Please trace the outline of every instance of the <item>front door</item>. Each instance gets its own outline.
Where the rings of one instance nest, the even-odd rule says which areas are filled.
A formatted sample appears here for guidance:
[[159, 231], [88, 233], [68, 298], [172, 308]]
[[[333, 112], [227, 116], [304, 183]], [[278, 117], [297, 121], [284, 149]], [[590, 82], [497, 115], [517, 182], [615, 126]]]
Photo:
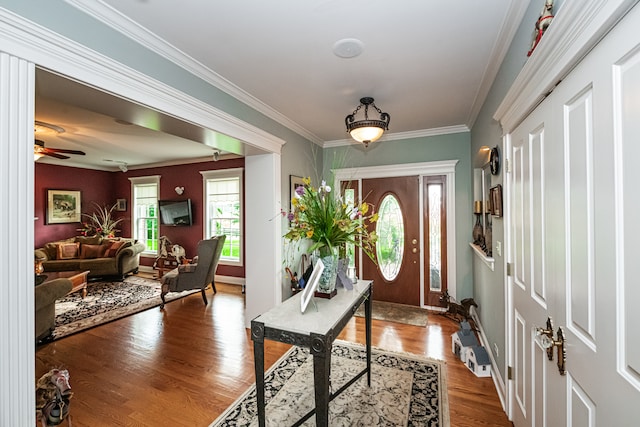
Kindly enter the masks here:
[[[510, 160], [510, 259], [513, 274], [509, 279], [512, 308], [510, 315], [510, 360], [514, 369], [510, 390], [511, 413], [515, 426], [637, 426], [637, 404], [640, 400], [640, 348], [636, 311], [640, 299], [638, 251], [636, 241], [640, 231], [637, 213], [640, 209], [640, 168], [636, 165], [640, 156], [638, 116], [638, 99], [640, 95], [640, 36], [636, 29], [640, 19], [640, 7], [636, 6], [554, 91], [511, 135]], [[545, 326], [547, 317], [552, 319], [554, 340], [563, 334], [567, 359], [563, 375], [557, 365], [562, 353], [553, 348], [551, 362], [540, 338], [536, 339], [536, 328]]]
[[[363, 278], [374, 280], [374, 299], [417, 306], [443, 306], [447, 301], [440, 301], [440, 296], [447, 291], [447, 202], [446, 176], [440, 175], [375, 178], [362, 179], [362, 192], [366, 201], [373, 204], [380, 216], [378, 223], [368, 226], [375, 227], [379, 237], [376, 256], [378, 266], [365, 257], [363, 261]], [[354, 189], [354, 181], [348, 184]]]
[[422, 240], [420, 235], [419, 182], [419, 176], [396, 177], [368, 179], [362, 180], [362, 192], [366, 201], [374, 205], [380, 217], [377, 223], [372, 225], [376, 227], [379, 237], [377, 247], [378, 267], [366, 257], [363, 262], [363, 278], [374, 281], [373, 298], [377, 300], [420, 306], [420, 259]]

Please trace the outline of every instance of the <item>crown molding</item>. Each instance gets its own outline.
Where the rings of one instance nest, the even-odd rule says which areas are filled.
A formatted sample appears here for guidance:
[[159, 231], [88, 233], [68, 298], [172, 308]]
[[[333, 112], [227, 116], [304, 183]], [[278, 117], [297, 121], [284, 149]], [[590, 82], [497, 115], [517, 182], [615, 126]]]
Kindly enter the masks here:
[[483, 74], [482, 81], [473, 103], [466, 123], [469, 128], [473, 128], [476, 120], [484, 104], [511, 44], [530, 3], [530, 0], [524, 1], [511, 1], [506, 14], [506, 18], [497, 36], [496, 43], [492, 51], [491, 58]]
[[321, 139], [284, 115], [248, 93], [206, 66], [167, 42], [110, 6], [100, 1], [92, 0], [66, 0], [66, 2], [88, 15], [121, 33], [127, 37], [175, 64], [247, 105], [257, 111], [318, 145], [322, 145]]
[[493, 117], [501, 124], [505, 134], [511, 132], [552, 90], [617, 23], [639, 0], [611, 0], [604, 2], [600, 0], [566, 0], [556, 15], [533, 53], [516, 78]]
[[[471, 130], [465, 125], [456, 125], [452, 126], [404, 132], [392, 133], [386, 133], [378, 140], [371, 144], [376, 144], [382, 142], [398, 140], [403, 140], [452, 134], [468, 132]], [[362, 144], [350, 138], [345, 139], [328, 141], [321, 146], [324, 148], [333, 148], [343, 146], [356, 145], [360, 145]]]

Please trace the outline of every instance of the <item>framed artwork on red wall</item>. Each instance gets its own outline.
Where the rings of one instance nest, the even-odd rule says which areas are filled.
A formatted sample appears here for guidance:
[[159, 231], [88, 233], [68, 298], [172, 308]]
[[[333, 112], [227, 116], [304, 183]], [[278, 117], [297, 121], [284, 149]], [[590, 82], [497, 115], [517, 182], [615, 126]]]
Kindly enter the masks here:
[[77, 190], [70, 190], [48, 189], [47, 194], [46, 224], [60, 224], [81, 222], [81, 192]]

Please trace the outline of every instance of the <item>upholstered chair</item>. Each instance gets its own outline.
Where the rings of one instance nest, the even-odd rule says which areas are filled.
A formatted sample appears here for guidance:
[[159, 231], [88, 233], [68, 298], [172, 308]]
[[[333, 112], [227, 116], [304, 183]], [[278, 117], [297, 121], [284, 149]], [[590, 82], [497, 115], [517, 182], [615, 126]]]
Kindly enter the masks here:
[[161, 297], [162, 301], [161, 308], [166, 304], [165, 295], [170, 292], [179, 292], [187, 290], [200, 289], [205, 306], [208, 302], [205, 292], [205, 290], [210, 283], [215, 294], [217, 291], [215, 285], [215, 272], [219, 261], [226, 237], [225, 235], [218, 235], [208, 239], [199, 241], [197, 247], [197, 255], [191, 263], [181, 265], [161, 277], [162, 288]]
[[51, 337], [55, 326], [55, 304], [56, 300], [68, 294], [72, 288], [72, 284], [70, 280], [65, 278], [60, 278], [45, 282], [39, 285], [35, 286], [35, 333], [36, 341], [46, 340]]

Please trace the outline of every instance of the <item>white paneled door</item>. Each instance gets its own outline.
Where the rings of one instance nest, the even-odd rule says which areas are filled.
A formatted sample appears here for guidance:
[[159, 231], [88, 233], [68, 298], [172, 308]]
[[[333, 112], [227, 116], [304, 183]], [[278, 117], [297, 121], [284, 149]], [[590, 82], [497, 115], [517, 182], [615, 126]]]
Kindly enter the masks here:
[[[638, 426], [637, 406], [640, 402], [640, 334], [636, 314], [640, 293], [640, 250], [636, 242], [640, 233], [640, 74], [640, 7], [636, 6], [556, 88], [553, 93], [508, 137], [510, 164], [510, 250], [511, 275], [508, 279], [511, 299], [510, 330], [512, 378], [510, 386], [510, 409], [515, 426]], [[552, 346], [550, 362], [542, 339], [536, 337], [536, 327], [546, 329], [547, 318], [551, 319], [553, 341], [564, 336], [566, 355], [565, 371], [562, 375], [557, 364], [563, 353]]]

